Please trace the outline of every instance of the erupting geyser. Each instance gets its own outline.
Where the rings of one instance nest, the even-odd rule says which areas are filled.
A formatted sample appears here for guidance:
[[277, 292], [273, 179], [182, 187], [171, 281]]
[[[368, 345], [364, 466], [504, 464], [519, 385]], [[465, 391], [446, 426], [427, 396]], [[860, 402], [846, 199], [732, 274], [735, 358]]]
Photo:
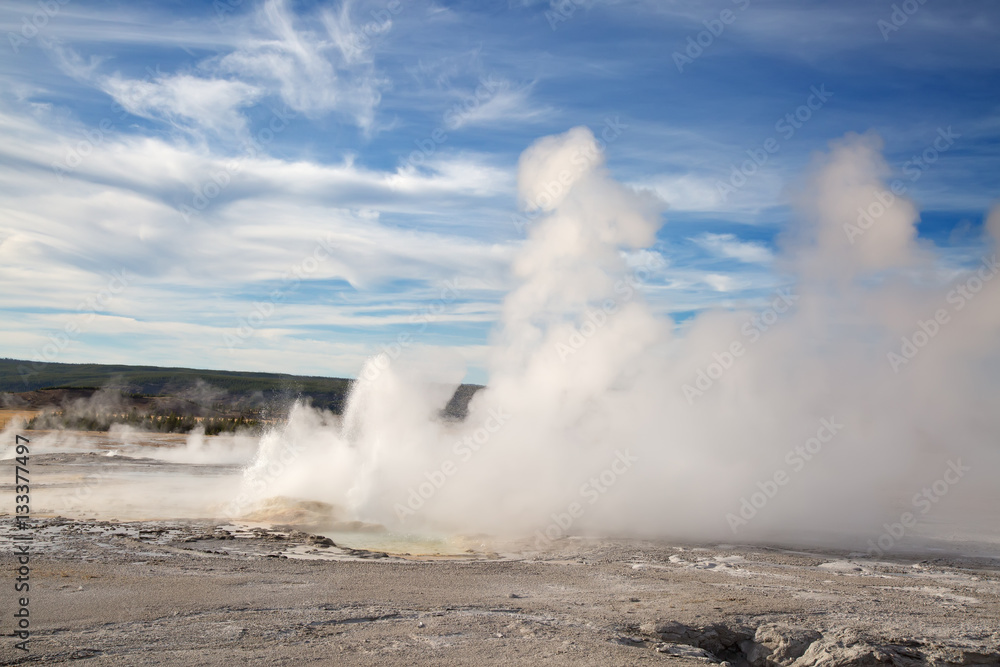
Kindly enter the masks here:
[[396, 359], [373, 358], [361, 374], [341, 423], [305, 406], [296, 406], [287, 425], [265, 435], [234, 510], [275, 495], [315, 499], [345, 508], [357, 518], [401, 530], [433, 529], [531, 535], [616, 534], [871, 545], [880, 534], [996, 538], [996, 484], [1000, 414], [995, 408], [1000, 354], [1000, 305], [994, 247], [1000, 235], [1000, 208], [988, 218], [981, 258], [959, 269], [917, 235], [915, 204], [892, 192], [877, 136], [848, 135], [816, 161], [797, 198], [798, 223], [786, 233], [776, 265], [787, 284], [763, 304], [740, 311], [709, 310], [680, 326], [650, 310], [641, 293], [651, 274], [670, 270], [634, 261], [654, 241], [666, 205], [651, 194], [617, 184], [604, 167], [590, 130], [577, 127], [563, 135], [541, 139], [521, 155], [518, 183], [523, 207], [538, 213], [512, 268], [519, 285], [507, 296], [493, 341], [489, 385], [473, 398], [467, 419], [457, 425], [437, 417], [465, 373], [460, 360], [427, 348]]

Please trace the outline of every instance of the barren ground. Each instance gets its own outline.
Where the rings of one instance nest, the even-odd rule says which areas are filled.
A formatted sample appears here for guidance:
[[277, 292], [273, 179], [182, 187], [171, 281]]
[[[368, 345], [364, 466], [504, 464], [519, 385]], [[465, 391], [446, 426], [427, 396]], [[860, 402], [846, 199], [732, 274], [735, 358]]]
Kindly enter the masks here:
[[[33, 520], [30, 568], [30, 653], [15, 649], [14, 628], [16, 564], [13, 513], [0, 514], [0, 664], [48, 664], [82, 660], [95, 665], [292, 665], [315, 664], [406, 665], [418, 664], [693, 665], [724, 661], [734, 665], [1000, 665], [1000, 560], [983, 551], [972, 557], [938, 551], [876, 560], [849, 553], [713, 544], [698, 545], [626, 540], [566, 539], [541, 552], [529, 541], [499, 544], [483, 538], [377, 546], [378, 535], [325, 533], [336, 542], [293, 526], [199, 518], [126, 519], [146, 509], [116, 505], [117, 520], [83, 511], [85, 501], [98, 497], [82, 494], [75, 518], [56, 516], [54, 499], [79, 485], [90, 465], [100, 460], [102, 487], [116, 488], [116, 479], [142, 485], [183, 469], [176, 464], [91, 454], [33, 454]], [[234, 466], [198, 466], [199, 479], [222, 479]], [[2, 480], [0, 510], [13, 509], [13, 486]]]

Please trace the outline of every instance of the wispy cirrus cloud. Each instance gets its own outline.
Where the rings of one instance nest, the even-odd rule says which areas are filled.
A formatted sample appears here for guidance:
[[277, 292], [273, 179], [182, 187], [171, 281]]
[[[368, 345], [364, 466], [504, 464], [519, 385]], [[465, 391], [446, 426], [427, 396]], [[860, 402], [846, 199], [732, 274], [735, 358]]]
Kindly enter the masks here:
[[757, 264], [769, 264], [774, 258], [773, 252], [762, 243], [741, 241], [734, 234], [725, 234], [705, 233], [690, 240], [717, 257], [737, 260], [741, 262]]
[[[326, 35], [317, 30], [296, 25], [299, 20], [284, 0], [267, 0], [254, 15], [254, 32], [239, 48], [212, 63], [218, 70], [275, 91], [288, 106], [309, 116], [316, 116], [335, 111], [345, 114], [366, 131], [373, 126], [375, 110], [381, 99], [380, 89], [388, 83], [376, 73], [371, 59], [361, 57], [367, 50], [359, 36], [366, 34], [362, 26], [351, 22], [348, 5], [344, 5], [337, 16], [328, 11], [319, 17], [326, 27]], [[380, 30], [387, 31], [392, 25], [388, 23]]]
[[553, 108], [538, 105], [531, 98], [532, 85], [515, 86], [510, 81], [502, 80], [488, 79], [472, 97], [464, 96], [462, 100], [471, 102], [460, 108], [462, 112], [454, 114], [454, 120], [451, 124], [452, 129], [540, 122], [552, 116]]
[[202, 78], [185, 74], [159, 77], [152, 80], [140, 80], [123, 78], [120, 74], [100, 78], [99, 86], [129, 113], [149, 119], [165, 121], [181, 129], [203, 128], [222, 136], [245, 134], [247, 120], [242, 110], [254, 104], [263, 94], [263, 90], [255, 86], [236, 80]]
[[[137, 138], [110, 133], [89, 146], [83, 162], [64, 172], [56, 189], [51, 164], [79, 146], [79, 125], [52, 130], [48, 120], [0, 111], [0, 131], [10, 140], [0, 145], [0, 177], [17, 191], [4, 197], [0, 220], [0, 282], [4, 283], [3, 308], [22, 313], [17, 326], [8, 328], [6, 343], [28, 358], [68, 322], [79, 320], [78, 305], [105, 287], [111, 270], [126, 270], [133, 278], [57, 359], [63, 361], [93, 358], [117, 359], [129, 345], [183, 350], [192, 363], [204, 366], [223, 363], [258, 369], [277, 362], [282, 349], [293, 350], [305, 361], [308, 340], [328, 354], [329, 374], [353, 374], [391, 328], [406, 326], [446, 284], [460, 285], [461, 299], [433, 316], [436, 327], [487, 328], [503, 289], [513, 245], [480, 241], [468, 235], [435, 232], [411, 221], [406, 227], [381, 221], [382, 214], [439, 212], [457, 202], [498, 196], [511, 186], [510, 176], [466, 152], [455, 165], [442, 155], [420, 172], [379, 171], [346, 162], [338, 165], [283, 160], [264, 155], [246, 159], [227, 200], [186, 224], [174, 206], [194, 181], [219, 171], [226, 158], [154, 138]], [[218, 357], [224, 334], [233, 330], [256, 303], [268, 301], [276, 289], [282, 292], [274, 314], [252, 339]], [[288, 276], [318, 254], [322, 258], [298, 281]], [[453, 230], [464, 224], [464, 212], [457, 210]], [[421, 339], [430, 344], [441, 336], [432, 330]], [[158, 362], [182, 363], [166, 354]]]
[[348, 2], [336, 14], [327, 9], [303, 16], [296, 15], [284, 0], [267, 0], [246, 16], [229, 18], [231, 26], [240, 36], [233, 47], [218, 43], [223, 53], [205, 58], [186, 71], [162, 72], [159, 66], [143, 78], [131, 78], [120, 72], [104, 73], [110, 58], [98, 54], [84, 58], [72, 47], [55, 38], [46, 42], [60, 68], [72, 77], [105, 92], [130, 113], [152, 120], [162, 121], [189, 132], [208, 131], [224, 136], [240, 133], [248, 124], [243, 110], [268, 97], [277, 98], [290, 109], [314, 118], [334, 112], [366, 132], [372, 129], [382, 90], [389, 81], [377, 73], [371, 55], [372, 37], [390, 31], [391, 20], [378, 25], [377, 30], [352, 19]]

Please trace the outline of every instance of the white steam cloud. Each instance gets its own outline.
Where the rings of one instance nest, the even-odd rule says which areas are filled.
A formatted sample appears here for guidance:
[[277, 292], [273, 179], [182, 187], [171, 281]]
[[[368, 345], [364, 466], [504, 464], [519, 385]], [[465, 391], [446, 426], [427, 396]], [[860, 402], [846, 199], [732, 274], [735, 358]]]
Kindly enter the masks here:
[[877, 137], [848, 135], [817, 160], [797, 202], [800, 224], [787, 234], [774, 264], [790, 281], [767, 306], [752, 310], [703, 312], [680, 332], [671, 320], [655, 315], [641, 297], [644, 267], [628, 266], [622, 255], [652, 244], [665, 207], [655, 196], [617, 184], [597, 158], [592, 133], [580, 128], [539, 140], [521, 156], [518, 183], [524, 206], [542, 210], [512, 268], [520, 284], [507, 298], [494, 340], [488, 387], [475, 395], [464, 423], [445, 422], [438, 416], [464, 372], [460, 361], [426, 350], [390, 362], [385, 356], [370, 360], [351, 394], [343, 419], [297, 405], [287, 424], [264, 437], [234, 508], [247, 508], [271, 496], [290, 496], [336, 504], [358, 519], [406, 530], [428, 529], [556, 536], [569, 533], [652, 535], [694, 539], [862, 542], [900, 521], [910, 533], [951, 537], [997, 534], [995, 476], [1000, 457], [1000, 411], [995, 410], [1000, 366], [1000, 302], [994, 250], [1000, 235], [1000, 208], [989, 217], [982, 264], [964, 272], [949, 271], [940, 253], [916, 236], [917, 208], [886, 185], [887, 169]]

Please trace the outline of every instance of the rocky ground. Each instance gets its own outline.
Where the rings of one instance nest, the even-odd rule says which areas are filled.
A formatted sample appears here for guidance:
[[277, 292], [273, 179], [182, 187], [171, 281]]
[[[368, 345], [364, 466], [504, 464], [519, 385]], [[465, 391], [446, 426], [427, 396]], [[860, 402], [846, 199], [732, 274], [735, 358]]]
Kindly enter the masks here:
[[45, 664], [84, 660], [96, 665], [510, 664], [599, 665], [728, 663], [734, 665], [1000, 665], [1000, 560], [949, 557], [875, 561], [842, 553], [820, 553], [721, 545], [683, 546], [634, 541], [564, 539], [542, 554], [529, 543], [496, 549], [474, 544], [459, 556], [409, 555], [345, 548], [324, 537], [295, 530], [209, 521], [109, 522], [38, 518], [31, 549], [30, 654], [15, 649], [12, 628], [14, 570], [13, 519], [0, 516], [0, 583], [3, 589], [1, 664]]

